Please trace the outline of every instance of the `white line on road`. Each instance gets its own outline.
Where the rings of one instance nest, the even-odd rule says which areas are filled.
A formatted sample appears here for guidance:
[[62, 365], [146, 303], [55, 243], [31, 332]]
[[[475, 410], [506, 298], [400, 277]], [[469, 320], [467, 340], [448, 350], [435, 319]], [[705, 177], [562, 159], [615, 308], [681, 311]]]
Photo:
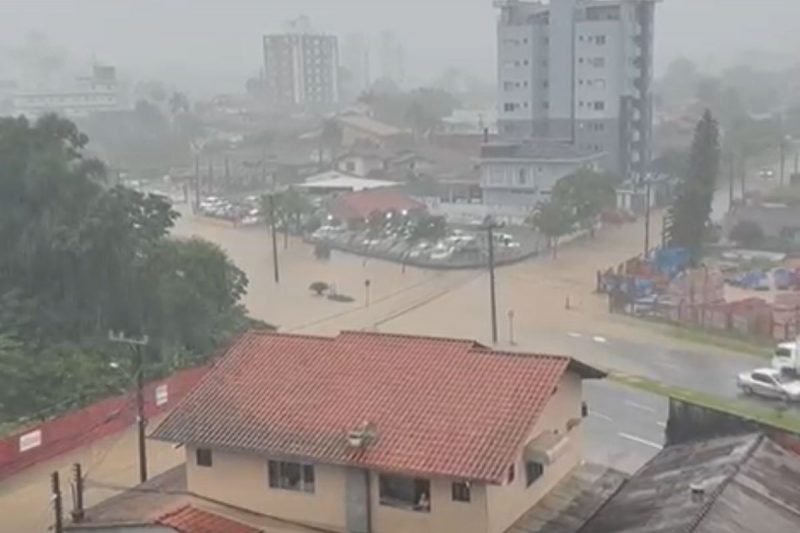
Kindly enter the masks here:
[[581, 333], [571, 332], [567, 334], [569, 335], [568, 336], [572, 338], [581, 338], [583, 335]]
[[632, 401], [626, 400], [624, 403], [629, 406], [632, 407], [648, 412], [653, 413], [657, 412], [654, 408], [641, 404]]
[[593, 340], [598, 343], [604, 344], [608, 342], [607, 339], [601, 336], [595, 336], [594, 335]]
[[632, 435], [625, 433], [618, 433], [618, 436], [653, 448], [661, 450], [663, 446], [657, 443]]
[[611, 422], [613, 422], [612, 418], [608, 416], [598, 412], [590, 410], [589, 415], [590, 416], [596, 418], [597, 418]]

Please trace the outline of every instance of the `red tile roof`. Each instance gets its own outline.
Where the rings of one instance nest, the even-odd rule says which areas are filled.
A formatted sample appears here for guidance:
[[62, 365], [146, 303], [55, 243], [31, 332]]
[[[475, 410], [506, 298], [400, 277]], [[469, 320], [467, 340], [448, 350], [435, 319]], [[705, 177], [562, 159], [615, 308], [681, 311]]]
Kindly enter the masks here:
[[388, 190], [369, 190], [342, 194], [333, 200], [330, 205], [331, 214], [340, 221], [361, 220], [367, 219], [374, 212], [384, 213], [392, 211], [400, 213], [404, 210], [411, 212], [424, 210], [426, 205], [400, 192]]
[[156, 520], [156, 524], [169, 527], [180, 533], [261, 533], [261, 530], [251, 527], [210, 512], [202, 511], [187, 505], [163, 516]]
[[[550, 398], [562, 375], [571, 368], [585, 377], [603, 377], [601, 372], [565, 357], [495, 352], [472, 341], [346, 331], [333, 338], [254, 332], [240, 338], [199, 385], [154, 432], [154, 439], [299, 458], [313, 462], [353, 465], [378, 470], [502, 483], [508, 466]], [[360, 427], [366, 420], [375, 426], [377, 437], [361, 451], [348, 446], [347, 433]]]

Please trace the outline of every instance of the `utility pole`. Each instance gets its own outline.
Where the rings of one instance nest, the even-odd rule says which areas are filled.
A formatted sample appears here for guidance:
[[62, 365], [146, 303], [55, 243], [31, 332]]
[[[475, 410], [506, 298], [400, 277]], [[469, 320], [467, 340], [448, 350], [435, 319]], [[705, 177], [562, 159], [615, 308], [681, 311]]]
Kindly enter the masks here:
[[214, 193], [214, 173], [213, 160], [209, 157], [208, 170], [208, 181], [207, 186], [209, 195]]
[[786, 139], [782, 136], [780, 140], [779, 148], [780, 156], [780, 164], [779, 183], [781, 186], [784, 185], [785, 175], [786, 143]]
[[644, 254], [644, 258], [646, 261], [649, 256], [650, 240], [651, 205], [651, 185], [650, 181], [646, 181], [646, 196], [645, 201], [646, 205], [645, 224]]
[[199, 155], [195, 155], [195, 167], [194, 184], [195, 200], [194, 211], [199, 209], [201, 193], [200, 195], [200, 182]]
[[500, 226], [495, 223], [489, 216], [484, 224], [487, 231], [488, 245], [488, 262], [490, 281], [490, 296], [491, 322], [492, 342], [496, 345], [498, 341], [497, 313], [496, 306], [495, 277], [494, 237], [494, 229]]
[[146, 334], [141, 337], [128, 337], [123, 333], [118, 333], [111, 331], [109, 334], [109, 340], [116, 343], [127, 344], [133, 347], [135, 356], [135, 376], [134, 374], [138, 433], [138, 452], [139, 462], [140, 482], [143, 483], [148, 480], [147, 467], [146, 440], [146, 423], [144, 395], [144, 378], [143, 373], [144, 367], [143, 354], [142, 350], [149, 342], [149, 338]]
[[509, 344], [513, 346], [516, 345], [514, 334], [514, 320], [515, 314], [513, 309], [508, 311], [509, 327]]
[[81, 463], [74, 463], [73, 468], [73, 473], [75, 492], [74, 507], [72, 511], [72, 521], [75, 523], [79, 523], [83, 521], [85, 516], [84, 505], [84, 482], [82, 474]]
[[370, 291], [371, 283], [370, 279], [366, 279], [364, 283], [365, 287], [365, 307], [369, 307], [370, 303]]
[[729, 162], [729, 211], [733, 210], [735, 201], [734, 197], [735, 167], [735, 155], [731, 154]]
[[273, 267], [275, 284], [279, 284], [280, 280], [278, 258], [277, 237], [275, 215], [275, 196], [274, 192], [268, 195], [269, 201], [269, 220], [272, 243]]
[[747, 164], [747, 159], [744, 157], [742, 157], [741, 162], [740, 174], [741, 184], [741, 198], [743, 205], [746, 197], [746, 186]]
[[63, 508], [62, 495], [60, 487], [59, 475], [58, 471], [54, 471], [51, 475], [51, 497], [53, 502], [54, 516], [54, 522], [53, 529], [55, 533], [63, 533]]

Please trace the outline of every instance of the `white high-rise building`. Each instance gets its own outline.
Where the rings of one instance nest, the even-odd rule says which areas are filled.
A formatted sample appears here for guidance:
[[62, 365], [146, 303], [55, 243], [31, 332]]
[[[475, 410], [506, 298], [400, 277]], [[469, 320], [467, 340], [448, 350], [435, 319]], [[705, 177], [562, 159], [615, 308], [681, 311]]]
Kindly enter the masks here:
[[646, 173], [651, 157], [654, 10], [658, 0], [561, 0], [539, 1], [497, 0], [493, 3], [500, 11], [498, 26], [498, 122], [500, 135], [508, 139], [557, 139], [574, 144], [577, 149], [604, 154], [603, 167], [624, 177], [640, 176]]
[[339, 53], [337, 37], [328, 35], [312, 33], [307, 18], [303, 17], [287, 25], [287, 33], [264, 36], [263, 43], [265, 81], [270, 101], [274, 106], [301, 108], [331, 108], [339, 102]]

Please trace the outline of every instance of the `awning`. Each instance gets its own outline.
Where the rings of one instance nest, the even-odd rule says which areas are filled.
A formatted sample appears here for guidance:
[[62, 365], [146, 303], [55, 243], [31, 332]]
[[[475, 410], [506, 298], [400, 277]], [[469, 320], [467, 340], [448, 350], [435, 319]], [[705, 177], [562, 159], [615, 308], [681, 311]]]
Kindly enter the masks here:
[[525, 460], [539, 463], [543, 465], [549, 465], [555, 462], [566, 450], [569, 439], [566, 434], [559, 434], [549, 431], [541, 434], [526, 445], [524, 453]]

